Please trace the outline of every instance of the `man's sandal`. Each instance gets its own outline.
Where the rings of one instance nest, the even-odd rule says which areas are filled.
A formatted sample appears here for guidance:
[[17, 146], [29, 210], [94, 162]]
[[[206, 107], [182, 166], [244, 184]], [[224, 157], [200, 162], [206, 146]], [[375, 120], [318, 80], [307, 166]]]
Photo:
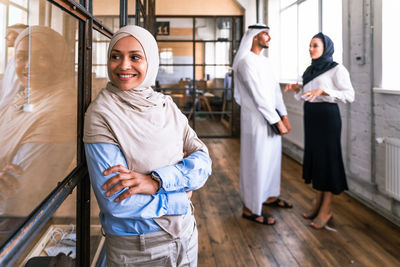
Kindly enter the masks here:
[[[273, 225], [277, 222], [276, 221], [271, 215], [264, 215], [264, 214], [260, 216], [256, 214], [247, 215], [243, 213], [242, 216], [242, 217], [251, 221], [258, 222], [256, 223], [267, 225]], [[256, 219], [262, 216], [263, 217], [263, 221], [261, 222]], [[269, 219], [272, 218], [274, 219], [274, 221], [273, 223], [269, 223]]]
[[276, 200], [270, 203], [264, 202], [263, 205], [266, 206], [270, 206], [284, 208], [292, 208], [293, 206], [294, 205], [290, 204], [284, 200], [283, 200], [279, 198], [276, 199]]

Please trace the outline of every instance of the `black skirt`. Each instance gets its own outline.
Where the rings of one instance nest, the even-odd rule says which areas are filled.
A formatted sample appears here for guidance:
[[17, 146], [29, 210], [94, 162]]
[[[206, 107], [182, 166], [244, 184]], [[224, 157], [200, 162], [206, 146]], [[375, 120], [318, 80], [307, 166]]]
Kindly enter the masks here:
[[313, 188], [320, 191], [326, 191], [338, 194], [348, 189], [341, 151], [341, 121], [340, 112], [337, 104], [324, 102], [320, 103], [316, 103], [304, 102], [304, 116], [305, 144], [303, 164], [303, 178], [307, 184], [312, 182]]

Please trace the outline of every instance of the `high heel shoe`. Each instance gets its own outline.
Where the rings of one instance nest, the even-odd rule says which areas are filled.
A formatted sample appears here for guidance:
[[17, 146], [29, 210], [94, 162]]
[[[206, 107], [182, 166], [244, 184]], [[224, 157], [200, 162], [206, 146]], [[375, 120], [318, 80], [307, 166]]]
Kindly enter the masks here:
[[314, 213], [311, 211], [307, 213], [304, 213], [302, 214], [303, 218], [312, 220], [317, 217], [317, 212]]
[[323, 221], [317, 217], [318, 218], [316, 218], [309, 224], [312, 228], [316, 229], [320, 230], [318, 229], [322, 229], [328, 226], [326, 225], [333, 219], [333, 215], [331, 215], [327, 221]]

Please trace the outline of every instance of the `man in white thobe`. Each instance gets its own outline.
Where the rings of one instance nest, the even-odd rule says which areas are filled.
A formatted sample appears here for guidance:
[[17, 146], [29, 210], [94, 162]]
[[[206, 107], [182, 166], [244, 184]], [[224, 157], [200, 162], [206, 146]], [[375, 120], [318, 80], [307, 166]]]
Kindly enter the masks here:
[[[241, 107], [241, 152], [240, 175], [240, 192], [243, 204], [243, 217], [256, 222], [269, 225], [275, 224], [275, 220], [272, 216], [262, 213], [262, 205], [268, 205], [286, 208], [292, 207], [292, 205], [278, 198], [280, 194], [281, 150], [281, 135], [288, 133], [290, 125], [279, 84], [273, 73], [273, 69], [268, 58], [262, 55], [263, 48], [268, 48], [270, 38], [268, 26], [261, 24], [250, 26], [243, 37], [233, 65], [234, 72], [235, 100]], [[275, 125], [279, 129], [279, 134], [274, 132], [271, 125]], [[281, 118], [277, 111], [281, 114]]]

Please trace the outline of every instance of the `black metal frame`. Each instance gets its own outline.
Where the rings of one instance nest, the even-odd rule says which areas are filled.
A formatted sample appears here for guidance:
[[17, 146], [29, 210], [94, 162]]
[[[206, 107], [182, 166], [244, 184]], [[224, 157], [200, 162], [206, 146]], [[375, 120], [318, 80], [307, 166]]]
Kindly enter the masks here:
[[[70, 0], [46, 0], [59, 7], [79, 20], [78, 92], [77, 129], [77, 166], [42, 202], [25, 220], [22, 224], [0, 247], [0, 266], [11, 266], [24, 251], [53, 215], [66, 198], [70, 195], [76, 186], [77, 188], [77, 214], [76, 219], [77, 229], [77, 248], [76, 266], [90, 266], [90, 185], [85, 158], [84, 147], [82, 140], [83, 134], [83, 128], [84, 114], [91, 100], [92, 44], [92, 30], [95, 29], [108, 37], [112, 36], [113, 32], [95, 18], [92, 13], [92, 0], [80, 0], [80, 3]], [[121, 2], [127, 2], [127, 0], [121, 0]]]

